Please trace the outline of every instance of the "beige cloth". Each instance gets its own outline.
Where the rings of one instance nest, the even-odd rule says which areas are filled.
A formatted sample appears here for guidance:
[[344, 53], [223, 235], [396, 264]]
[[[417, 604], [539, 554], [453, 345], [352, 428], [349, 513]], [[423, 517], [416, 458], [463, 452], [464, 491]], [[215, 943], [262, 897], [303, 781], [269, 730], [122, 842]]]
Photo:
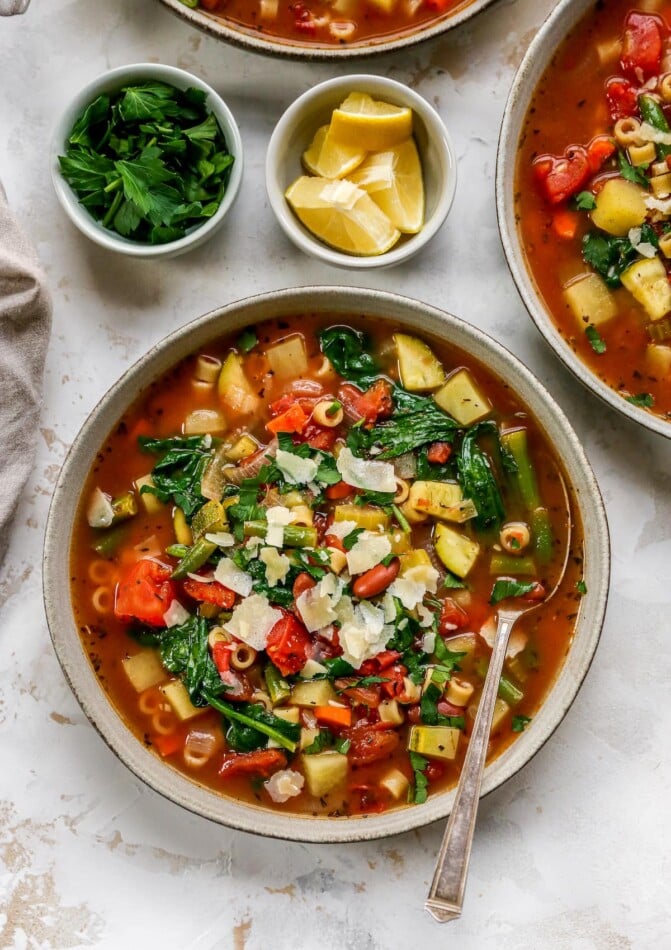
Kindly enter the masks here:
[[35, 252], [7, 205], [4, 192], [0, 185], [0, 562], [6, 550], [10, 525], [17, 502], [32, 468], [36, 445], [36, 436], [41, 400], [42, 381], [51, 320], [51, 304], [44, 275], [38, 263]]
[[30, 1], [31, 0], [0, 0], [0, 16], [9, 16], [24, 13]]

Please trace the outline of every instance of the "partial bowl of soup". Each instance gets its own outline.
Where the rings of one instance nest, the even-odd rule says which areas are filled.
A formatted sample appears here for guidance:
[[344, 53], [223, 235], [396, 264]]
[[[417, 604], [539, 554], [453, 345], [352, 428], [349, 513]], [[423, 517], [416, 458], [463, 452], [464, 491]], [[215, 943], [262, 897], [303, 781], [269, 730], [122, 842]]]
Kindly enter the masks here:
[[527, 51], [507, 103], [501, 134], [497, 172], [497, 206], [504, 251], [522, 299], [542, 334], [572, 373], [613, 408], [657, 433], [671, 438], [671, 166], [667, 160], [671, 147], [671, 3], [660, 0], [637, 11], [625, 0], [595, 5], [586, 0], [566, 0], [558, 5]]
[[334, 0], [310, 0], [294, 3], [271, 0], [194, 0], [186, 3], [181, 0], [159, 0], [173, 13], [193, 26], [216, 38], [254, 52], [308, 61], [334, 61], [360, 58], [404, 49], [424, 40], [440, 35], [468, 20], [491, 4], [494, 0]]
[[[47, 530], [44, 564], [45, 603], [55, 649], [83, 710], [111, 748], [149, 786], [200, 815], [243, 830], [300, 840], [340, 841], [382, 836], [420, 826], [449, 814], [488, 665], [498, 603], [508, 597], [535, 608], [513, 633], [500, 688], [483, 791], [491, 791], [521, 768], [551, 735], [572, 702], [596, 649], [604, 614], [609, 574], [609, 544], [604, 510], [592, 472], [566, 417], [530, 372], [501, 346], [460, 319], [420, 303], [377, 291], [323, 287], [280, 291], [221, 307], [174, 333], [131, 368], [99, 403], [74, 441], [55, 490]], [[546, 598], [567, 564], [557, 592]]]

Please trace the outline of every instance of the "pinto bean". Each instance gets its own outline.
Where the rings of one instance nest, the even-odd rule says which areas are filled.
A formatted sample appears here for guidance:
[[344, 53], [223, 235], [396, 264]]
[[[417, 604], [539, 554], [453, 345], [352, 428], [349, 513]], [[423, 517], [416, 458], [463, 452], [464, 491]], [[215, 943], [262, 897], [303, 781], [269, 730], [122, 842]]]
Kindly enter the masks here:
[[383, 592], [395, 579], [399, 572], [400, 566], [400, 562], [398, 558], [394, 558], [386, 567], [384, 564], [379, 564], [364, 573], [357, 578], [353, 585], [353, 593], [358, 597], [362, 599], [367, 599]]

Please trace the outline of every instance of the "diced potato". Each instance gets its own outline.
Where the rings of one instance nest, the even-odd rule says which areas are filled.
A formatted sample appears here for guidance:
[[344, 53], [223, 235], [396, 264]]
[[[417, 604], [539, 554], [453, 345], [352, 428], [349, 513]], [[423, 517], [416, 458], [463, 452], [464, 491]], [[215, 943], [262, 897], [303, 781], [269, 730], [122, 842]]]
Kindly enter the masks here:
[[346, 755], [333, 751], [328, 751], [320, 753], [301, 756], [302, 770], [305, 776], [308, 792], [315, 797], [321, 797], [331, 791], [336, 787], [344, 782], [348, 771], [348, 760]]
[[461, 368], [452, 374], [444, 385], [432, 396], [438, 405], [461, 425], [470, 425], [490, 414], [492, 405], [475, 381], [467, 368]]
[[158, 653], [151, 649], [145, 649], [139, 653], [123, 659], [122, 663], [124, 671], [135, 690], [140, 693], [153, 686], [165, 681], [169, 675], [163, 666]]
[[609, 179], [596, 197], [596, 206], [591, 213], [591, 218], [595, 226], [615, 236], [625, 236], [631, 228], [639, 226], [645, 221], [647, 210], [644, 202], [647, 192], [639, 186], [622, 178]]
[[307, 373], [308, 367], [307, 356], [303, 337], [299, 334], [294, 334], [266, 348], [266, 355], [275, 376], [279, 379], [303, 377]]
[[299, 748], [302, 750], [309, 747], [316, 739], [320, 732], [319, 728], [310, 728], [302, 727], [300, 733]]
[[510, 711], [511, 708], [507, 702], [501, 698], [497, 698], [495, 702], [491, 728], [491, 732], [494, 732], [502, 723]]
[[671, 194], [671, 173], [662, 174], [654, 175], [650, 180], [651, 191], [655, 197], [664, 198]]
[[409, 785], [409, 781], [405, 775], [397, 768], [393, 768], [384, 775], [379, 781], [379, 785], [387, 790], [395, 800], [401, 800], [406, 795]]
[[417, 480], [412, 483], [408, 500], [411, 506], [419, 511], [432, 516], [451, 520], [449, 512], [459, 505], [463, 497], [461, 488], [457, 483], [433, 481], [425, 481]]
[[393, 336], [396, 345], [401, 383], [407, 390], [415, 392], [423, 392], [437, 389], [445, 382], [445, 372], [442, 365], [428, 345], [414, 336], [398, 333]]
[[186, 418], [184, 424], [184, 435], [213, 434], [217, 434], [225, 432], [227, 428], [227, 423], [222, 413], [216, 410], [208, 409], [198, 409], [189, 413]]
[[149, 474], [138, 479], [134, 482], [134, 486], [147, 514], [159, 514], [163, 507], [163, 503], [153, 494], [148, 492], [144, 493], [140, 493], [141, 488], [144, 486], [154, 487], [153, 477]]
[[177, 543], [189, 546], [193, 545], [193, 536], [192, 531], [186, 520], [183, 510], [179, 507], [175, 507], [173, 515], [173, 525], [175, 536]]
[[459, 577], [466, 577], [475, 563], [480, 552], [480, 545], [466, 536], [445, 524], [440, 523], [436, 524], [435, 544], [435, 550], [440, 559], [447, 568]]
[[332, 701], [337, 702], [338, 698], [337, 694], [328, 680], [311, 680], [313, 681], [300, 682], [293, 686], [291, 694], [291, 703], [297, 706], [312, 706], [327, 705]]
[[408, 749], [422, 755], [432, 758], [438, 758], [452, 761], [456, 756], [462, 730], [447, 726], [434, 726], [418, 725], [411, 728], [408, 743]]
[[641, 259], [630, 266], [621, 274], [621, 282], [645, 310], [651, 320], [656, 321], [665, 316], [671, 309], [671, 288], [664, 265], [660, 259], [656, 257], [649, 259]]
[[186, 721], [204, 713], [208, 707], [197, 707], [192, 704], [188, 692], [183, 684], [180, 680], [175, 680], [159, 688], [170, 704], [177, 717], [182, 721]]
[[245, 433], [235, 442], [233, 446], [226, 450], [226, 458], [234, 463], [246, 458], [256, 452], [259, 446], [257, 442], [249, 435]]
[[257, 411], [259, 400], [246, 376], [244, 371], [242, 358], [236, 352], [230, 352], [223, 365], [218, 382], [218, 394], [224, 408], [235, 414], [244, 415], [250, 415]]
[[651, 374], [659, 378], [667, 376], [671, 376], [671, 346], [654, 344], [649, 344], [646, 349], [646, 360], [648, 369]]
[[584, 330], [587, 324], [598, 326], [613, 318], [617, 313], [617, 307], [612, 293], [599, 275], [593, 273], [576, 278], [564, 288], [563, 293], [565, 299], [574, 314], [580, 330]]
[[424, 568], [433, 566], [431, 559], [426, 550], [417, 548], [419, 549], [413, 549], [400, 557], [400, 574], [402, 576], [412, 569], [418, 567]]
[[410, 534], [400, 529], [394, 529], [388, 535], [391, 545], [393, 554], [398, 555], [403, 555], [411, 549], [411, 541]]
[[277, 707], [273, 708], [273, 714], [277, 717], [286, 721], [298, 724], [300, 720], [300, 710], [295, 706], [288, 706], [284, 707]]
[[381, 702], [378, 708], [378, 713], [381, 721], [395, 725], [399, 725], [403, 723], [404, 719], [404, 714], [396, 699], [389, 699]]
[[341, 505], [337, 505], [334, 510], [334, 519], [336, 522], [343, 521], [351, 521], [356, 523], [357, 527], [373, 531], [380, 529], [387, 530], [390, 524], [390, 516], [380, 509], [366, 506], [359, 506], [351, 504], [345, 504]]

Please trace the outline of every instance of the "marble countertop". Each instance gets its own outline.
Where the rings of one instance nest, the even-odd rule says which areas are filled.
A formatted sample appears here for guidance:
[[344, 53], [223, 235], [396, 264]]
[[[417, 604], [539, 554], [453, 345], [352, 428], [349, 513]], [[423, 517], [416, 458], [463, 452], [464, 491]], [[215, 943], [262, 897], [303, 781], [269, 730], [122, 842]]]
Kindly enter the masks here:
[[[194, 32], [153, 1], [34, 0], [24, 17], [0, 20], [0, 177], [47, 270], [55, 306], [36, 465], [18, 512], [8, 556], [0, 572], [0, 947], [7, 948], [145, 947], [166, 950], [379, 950], [452, 944], [466, 950], [618, 950], [669, 946], [668, 886], [671, 868], [669, 735], [671, 731], [669, 619], [671, 552], [671, 444], [642, 430], [590, 397], [559, 364], [528, 319], [506, 268], [497, 232], [493, 182], [497, 137], [507, 90], [524, 50], [551, 6], [551, 0], [502, 0], [461, 29], [429, 45], [355, 67], [405, 81], [435, 105], [450, 128], [458, 155], [460, 182], [452, 214], [436, 239], [410, 264], [368, 275], [339, 271], [302, 256], [279, 231], [266, 200], [263, 178], [265, 148], [274, 123], [292, 99], [317, 81], [343, 72], [342, 66], [311, 66], [255, 57]], [[599, 651], [578, 698], [553, 738], [524, 770], [482, 803], [463, 919], [439, 928], [422, 909], [442, 830], [439, 824], [394, 839], [359, 844], [320, 846], [265, 840], [219, 827], [181, 810], [142, 785], [110, 752], [86, 720], [65, 681], [52, 649], [41, 602], [40, 558], [49, 497], [67, 448], [90, 409], [121, 372], [166, 333], [215, 306], [255, 292], [300, 284], [343, 282], [403, 292], [457, 313], [500, 339], [534, 369], [571, 417], [601, 483], [614, 542], [612, 593]], [[247, 156], [241, 197], [216, 238], [187, 256], [162, 263], [139, 262], [107, 253], [80, 236], [62, 213], [50, 184], [47, 157], [51, 124], [80, 86], [107, 68], [140, 60], [161, 61], [190, 70], [216, 86], [238, 118]]]

